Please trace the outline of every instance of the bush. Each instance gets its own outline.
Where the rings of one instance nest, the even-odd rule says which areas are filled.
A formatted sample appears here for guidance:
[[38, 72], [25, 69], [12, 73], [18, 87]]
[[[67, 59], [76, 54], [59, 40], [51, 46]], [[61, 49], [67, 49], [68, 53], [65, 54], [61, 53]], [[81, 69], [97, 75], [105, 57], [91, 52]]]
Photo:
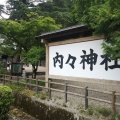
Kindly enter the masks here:
[[92, 107], [89, 107], [87, 110], [87, 114], [89, 115], [93, 115], [94, 111]]
[[43, 100], [45, 100], [46, 99], [48, 95], [47, 94], [49, 93], [44, 92], [46, 93], [37, 93], [36, 96], [37, 97]]
[[12, 89], [7, 86], [0, 86], [0, 120], [5, 120], [7, 116], [8, 110], [9, 112], [10, 107], [14, 100], [14, 95], [13, 97]]
[[20, 92], [23, 88], [23, 86], [22, 85], [16, 86], [18, 85], [14, 83], [12, 84], [7, 84], [7, 86], [11, 88], [14, 92]]
[[99, 114], [100, 113], [102, 116], [106, 117], [110, 116], [112, 113], [112, 111], [110, 109], [106, 108], [102, 107], [104, 108], [100, 108], [97, 110]]
[[6, 70], [5, 68], [0, 68], [0, 74], [5, 74]]
[[35, 95], [35, 92], [26, 88], [25, 88], [21, 90], [20, 93], [27, 96], [31, 96]]
[[116, 114], [112, 115], [111, 119], [109, 120], [120, 120], [120, 114]]

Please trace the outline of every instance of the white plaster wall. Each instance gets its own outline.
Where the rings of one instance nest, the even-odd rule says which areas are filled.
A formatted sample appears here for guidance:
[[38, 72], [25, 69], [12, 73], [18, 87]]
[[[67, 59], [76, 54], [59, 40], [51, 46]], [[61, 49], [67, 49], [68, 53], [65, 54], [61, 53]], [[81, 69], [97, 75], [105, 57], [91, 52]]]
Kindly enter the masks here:
[[[108, 68], [107, 72], [105, 69], [105, 64], [101, 65], [100, 64], [103, 60], [104, 59], [100, 56], [104, 54], [102, 48], [101, 49], [101, 44], [103, 40], [93, 40], [95, 41], [91, 41], [76, 43], [69, 44], [54, 46], [50, 46], [49, 49], [49, 75], [53, 75], [68, 76], [76, 77], [91, 78], [103, 79], [110, 80], [115, 80], [120, 81], [120, 68], [110, 69]], [[85, 69], [81, 68], [83, 67], [83, 64], [80, 64], [80, 63], [82, 59], [80, 56], [85, 54], [81, 51], [84, 50], [86, 51], [86, 55], [90, 54], [90, 49], [93, 49], [94, 51], [94, 53], [98, 54], [97, 62], [96, 65], [93, 65], [93, 69], [91, 72], [90, 67], [90, 65], [86, 63], [85, 64]], [[61, 64], [57, 63], [56, 62], [56, 67], [54, 67], [54, 63], [53, 59], [56, 55], [56, 52], [60, 53], [58, 54], [64, 56], [63, 62], [63, 66], [62, 70], [59, 66]], [[73, 70], [72, 68], [69, 64], [65, 64], [68, 58], [69, 53], [77, 58], [74, 65], [75, 67]], [[110, 61], [112, 62], [108, 62], [108, 66], [113, 65], [114, 65], [114, 61]], [[118, 62], [118, 65], [120, 65], [120, 59]], [[71, 62], [70, 60], [69, 63]]]

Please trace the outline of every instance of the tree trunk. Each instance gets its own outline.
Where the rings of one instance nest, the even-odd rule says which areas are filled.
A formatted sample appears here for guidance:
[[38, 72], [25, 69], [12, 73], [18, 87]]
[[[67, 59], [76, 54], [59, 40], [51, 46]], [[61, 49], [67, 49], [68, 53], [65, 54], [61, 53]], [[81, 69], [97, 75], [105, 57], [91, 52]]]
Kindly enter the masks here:
[[36, 79], [36, 76], [38, 67], [38, 63], [36, 64], [32, 64], [32, 78], [35, 79]]
[[22, 47], [20, 46], [18, 46], [18, 49], [17, 47], [19, 55], [17, 55], [16, 60], [16, 62], [20, 62], [21, 61], [21, 57]]

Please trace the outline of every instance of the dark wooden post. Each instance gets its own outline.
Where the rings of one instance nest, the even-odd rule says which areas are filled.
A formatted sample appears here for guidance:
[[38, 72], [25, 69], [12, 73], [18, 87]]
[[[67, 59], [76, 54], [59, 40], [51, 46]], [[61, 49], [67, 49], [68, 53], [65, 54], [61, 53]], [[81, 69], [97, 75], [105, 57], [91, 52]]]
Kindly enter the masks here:
[[3, 79], [3, 85], [5, 85], [5, 79], [6, 79], [4, 74]]
[[51, 79], [49, 79], [48, 82], [48, 87], [49, 99], [51, 99]]
[[28, 88], [28, 78], [26, 78], [26, 88]]
[[85, 110], [88, 109], [88, 87], [89, 86], [85, 87]]
[[26, 87], [29, 88], [29, 78], [26, 78]]
[[67, 83], [65, 83], [64, 91], [65, 95], [64, 98], [65, 96], [65, 104], [67, 101]]
[[11, 83], [11, 74], [9, 77], [9, 83]]
[[17, 86], [19, 86], [19, 77], [17, 75]]
[[36, 93], [38, 93], [38, 79], [36, 79]]
[[25, 86], [27, 89], [27, 76], [25, 79], [25, 84], [26, 82]]
[[116, 91], [112, 91], [112, 110], [114, 115], [116, 112], [116, 108], [115, 104], [116, 100], [116, 94], [115, 96]]

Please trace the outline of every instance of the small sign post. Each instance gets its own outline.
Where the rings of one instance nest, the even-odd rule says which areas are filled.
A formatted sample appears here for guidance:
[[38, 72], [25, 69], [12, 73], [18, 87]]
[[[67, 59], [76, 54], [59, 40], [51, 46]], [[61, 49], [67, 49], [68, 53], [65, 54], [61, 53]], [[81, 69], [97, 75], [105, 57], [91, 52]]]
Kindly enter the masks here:
[[16, 76], [17, 75], [22, 75], [22, 73], [23, 63], [12, 63], [11, 66], [11, 74]]

